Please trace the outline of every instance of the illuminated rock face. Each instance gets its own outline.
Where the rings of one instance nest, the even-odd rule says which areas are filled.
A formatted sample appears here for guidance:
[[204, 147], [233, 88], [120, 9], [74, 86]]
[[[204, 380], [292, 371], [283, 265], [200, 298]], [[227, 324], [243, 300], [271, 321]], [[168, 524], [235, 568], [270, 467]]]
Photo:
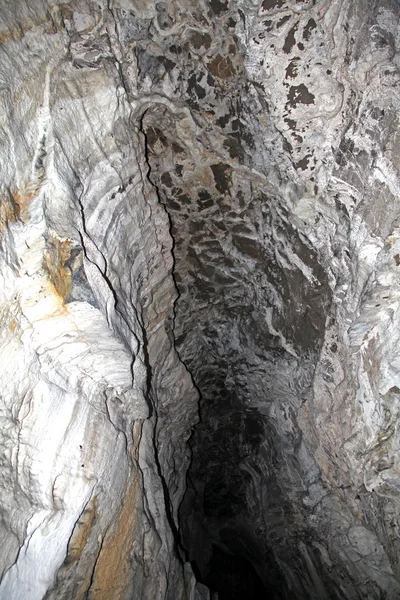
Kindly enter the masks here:
[[[185, 368], [179, 360], [164, 321], [171, 317], [176, 292], [171, 273], [173, 262], [167, 216], [147, 178], [144, 145], [118, 69], [116, 23], [110, 11], [93, 7], [2, 2], [1, 180], [1, 383], [1, 599], [75, 598], [187, 598], [196, 581], [175, 548], [174, 530], [177, 526], [177, 510], [184, 490], [188, 453], [186, 442], [197, 416], [197, 393]], [[171, 463], [172, 449], [179, 459], [180, 471]], [[78, 59], [81, 46], [92, 58]]]
[[400, 291], [399, 176], [399, 7], [396, 1], [295, 0], [154, 2], [134, 0], [53, 2], [0, 0], [0, 182], [1, 447], [0, 486], [0, 600], [208, 599], [207, 586], [224, 598], [375, 600], [400, 598], [399, 546], [400, 486], [398, 415], [400, 411], [399, 310]]

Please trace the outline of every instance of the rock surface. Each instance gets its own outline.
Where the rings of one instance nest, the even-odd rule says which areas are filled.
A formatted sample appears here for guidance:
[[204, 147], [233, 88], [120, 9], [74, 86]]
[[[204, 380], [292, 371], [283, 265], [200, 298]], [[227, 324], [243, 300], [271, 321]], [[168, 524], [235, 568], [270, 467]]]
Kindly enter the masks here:
[[[120, 70], [117, 24], [111, 10], [93, 3], [53, 4], [38, 1], [1, 4], [1, 183], [1, 352], [1, 571], [0, 598], [9, 600], [33, 599], [187, 598], [195, 595], [195, 579], [174, 547], [177, 511], [184, 489], [188, 452], [185, 442], [196, 419], [197, 394], [188, 373], [176, 353], [164, 322], [171, 316], [176, 293], [171, 273], [173, 263], [167, 217], [147, 176], [143, 136], [139, 132], [136, 106], [130, 104]], [[179, 460], [181, 472], [173, 468], [171, 447]]]
[[0, 599], [206, 599], [205, 583], [224, 598], [371, 600], [400, 597], [399, 489], [400, 333], [399, 79], [399, 6], [396, 0], [320, 0], [222, 0], [154, 3], [143, 0], [50, 2], [43, 0], [0, 1], [1, 201], [0, 205], [1, 431]]

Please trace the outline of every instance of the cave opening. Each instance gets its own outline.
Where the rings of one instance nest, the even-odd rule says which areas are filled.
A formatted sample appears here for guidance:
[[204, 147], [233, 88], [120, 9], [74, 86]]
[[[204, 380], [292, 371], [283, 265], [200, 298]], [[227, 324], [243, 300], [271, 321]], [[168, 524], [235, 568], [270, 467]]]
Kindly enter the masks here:
[[[217, 592], [219, 600], [238, 600], [244, 597], [253, 600], [269, 599], [274, 600], [286, 600], [291, 598], [284, 576], [266, 539], [256, 529], [257, 513], [262, 510], [262, 497], [257, 496], [260, 486], [255, 480], [255, 476], [262, 476], [262, 471], [258, 464], [261, 452], [265, 452], [276, 461], [273, 440], [268, 435], [268, 425], [266, 417], [253, 407], [243, 405], [236, 391], [228, 391], [221, 381], [213, 381], [212, 387], [219, 392], [212, 398], [206, 398], [202, 395], [200, 401], [200, 421], [196, 426], [189, 443], [193, 455], [187, 478], [187, 489], [179, 512], [181, 540], [198, 581], [204, 584], [213, 592]], [[268, 481], [270, 492], [278, 494], [274, 473], [272, 469]]]
[[198, 579], [208, 587], [212, 591], [218, 593], [219, 600], [240, 600], [245, 596], [250, 600], [259, 600], [266, 597], [274, 598], [265, 594], [268, 592], [255, 570], [249, 561], [239, 555], [228, 553], [216, 546], [212, 546], [212, 554], [209, 563], [208, 573], [204, 579], [198, 573]]

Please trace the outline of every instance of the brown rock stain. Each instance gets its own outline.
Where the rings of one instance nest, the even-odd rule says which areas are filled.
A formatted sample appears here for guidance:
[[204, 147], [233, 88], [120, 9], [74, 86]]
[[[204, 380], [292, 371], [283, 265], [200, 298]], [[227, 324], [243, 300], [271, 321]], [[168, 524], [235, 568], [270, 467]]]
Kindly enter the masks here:
[[289, 92], [288, 97], [288, 101], [287, 106], [291, 107], [296, 108], [298, 104], [307, 104], [305, 105], [315, 104], [315, 96], [310, 92], [306, 86], [303, 83], [297, 86], [291, 86]]
[[[141, 501], [142, 487], [138, 468], [133, 475], [123, 502], [123, 506], [117, 521], [111, 532], [106, 534], [97, 560], [89, 593], [90, 600], [107, 600], [120, 598], [129, 583], [131, 575], [131, 561], [130, 552], [138, 535], [138, 524], [137, 519], [138, 505]], [[138, 423], [134, 427], [141, 427]]]
[[[197, 170], [192, 176], [191, 181], [198, 184], [202, 187], [207, 189], [211, 188], [214, 184], [214, 179], [213, 174], [210, 168], [207, 166]], [[193, 182], [192, 185], [188, 192], [193, 189]]]
[[[32, 31], [43, 25], [45, 29], [44, 33], [53, 34], [63, 30], [64, 18], [72, 18], [72, 11], [68, 2], [57, 6], [52, 4], [50, 5], [51, 19], [49, 19], [49, 12], [42, 18], [38, 18], [35, 20], [29, 17], [23, 19], [15, 26], [0, 31], [0, 45], [3, 45], [11, 41], [19, 41], [30, 31]], [[20, 2], [13, 2], [13, 4], [17, 4]]]
[[266, 11], [277, 8], [281, 8], [284, 4], [284, 0], [264, 0], [262, 4], [262, 7], [264, 11]]
[[0, 201], [0, 230], [4, 231], [7, 227], [10, 222], [16, 222], [19, 217], [19, 207], [15, 203], [11, 195], [7, 197], [3, 197]]
[[210, 48], [212, 39], [211, 38], [207, 33], [202, 33], [196, 32], [191, 36], [190, 41], [190, 45], [197, 50], [200, 50], [201, 48], [208, 49]]
[[219, 54], [208, 64], [208, 69], [212, 74], [221, 79], [227, 79], [236, 76], [236, 70], [229, 56], [223, 57]]
[[44, 256], [43, 265], [49, 276], [50, 281], [54, 287], [57, 293], [63, 300], [65, 302], [70, 294], [72, 285], [72, 274], [70, 269], [67, 264], [71, 256], [71, 240], [61, 240], [53, 236], [48, 243]]
[[13, 201], [17, 207], [18, 213], [18, 219], [25, 223], [29, 222], [30, 216], [30, 206], [32, 199], [38, 195], [38, 189], [29, 187], [25, 190], [18, 190], [13, 193]]
[[69, 542], [65, 564], [69, 564], [79, 560], [86, 545], [98, 516], [97, 509], [97, 500], [95, 496], [88, 503], [76, 524]]
[[34, 23], [31, 19], [27, 19], [19, 24], [19, 26], [15, 26], [5, 30], [0, 31], [0, 45], [4, 45], [10, 41], [18, 41], [24, 37], [29, 30], [31, 30], [37, 26], [44, 23], [44, 20], [40, 23]]
[[37, 194], [37, 189], [31, 189], [27, 188], [24, 190], [8, 190], [8, 193], [0, 199], [0, 230], [5, 230], [8, 226], [9, 223], [20, 221], [27, 223], [30, 217], [29, 210], [31, 201]]
[[283, 47], [283, 51], [288, 54], [290, 53], [295, 45], [296, 41], [296, 39], [295, 35], [298, 28], [298, 21], [291, 29], [288, 33]]
[[291, 60], [291, 61], [286, 68], [286, 73], [285, 77], [286, 79], [291, 78], [293, 79], [297, 77], [298, 73], [298, 62], [300, 59], [300, 57], [296, 57]]
[[261, 249], [259, 244], [257, 240], [248, 237], [237, 235], [232, 235], [232, 241], [233, 245], [243, 254], [253, 259], [258, 260], [261, 258]]

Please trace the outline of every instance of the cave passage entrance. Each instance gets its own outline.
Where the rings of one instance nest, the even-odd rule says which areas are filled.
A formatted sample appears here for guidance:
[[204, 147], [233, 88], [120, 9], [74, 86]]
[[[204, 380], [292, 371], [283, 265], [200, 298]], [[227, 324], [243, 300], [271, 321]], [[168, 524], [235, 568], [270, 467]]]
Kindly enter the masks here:
[[208, 572], [204, 579], [199, 573], [198, 578], [212, 591], [218, 592], [218, 600], [242, 600], [244, 597], [247, 600], [261, 600], [269, 597], [269, 594], [260, 578], [251, 563], [243, 557], [228, 553], [222, 550], [217, 546], [213, 545], [211, 558], [208, 565]]
[[[200, 137], [207, 129], [197, 128], [195, 138], [188, 140], [193, 131], [185, 117], [174, 114], [162, 103], [145, 111], [140, 125], [145, 138], [149, 178], [169, 216], [174, 258], [173, 272], [179, 295], [175, 307], [174, 334], [175, 346], [200, 392], [200, 423], [196, 426], [190, 442], [192, 461], [189, 469], [187, 491], [180, 509], [180, 533], [184, 548], [200, 580], [219, 592], [220, 597], [236, 598], [243, 580], [247, 581], [246, 598], [257, 597], [289, 600], [286, 578], [300, 599], [304, 589], [301, 559], [297, 560], [298, 513], [293, 503], [292, 480], [300, 479], [299, 464], [309, 464], [297, 418], [304, 397], [311, 384], [317, 356], [324, 336], [326, 308], [329, 304], [330, 290], [328, 279], [318, 260], [318, 254], [291, 224], [287, 216], [287, 207], [275, 185], [269, 185], [266, 179], [249, 177], [249, 173], [223, 157], [227, 149], [210, 157], [209, 149], [218, 141], [209, 129], [210, 136], [202, 151]], [[285, 578], [276, 555], [294, 565], [292, 578], [285, 563]], [[252, 123], [240, 109], [240, 118], [247, 122], [246, 131], [251, 131]]]
[[[262, 600], [268, 599], [283, 600], [289, 598], [283, 576], [270, 548], [261, 525], [263, 521], [262, 489], [265, 484], [260, 481], [265, 477], [260, 459], [261, 452], [270, 458], [271, 464], [276, 460], [274, 445], [267, 418], [255, 408], [243, 405], [239, 395], [232, 390], [228, 391], [221, 380], [211, 386], [214, 391], [218, 388], [219, 394], [200, 396], [201, 418], [190, 440], [192, 460], [187, 479], [188, 485], [186, 494], [180, 509], [181, 533], [182, 541], [197, 578], [214, 592], [218, 592], [218, 600]], [[271, 493], [278, 494], [278, 488], [273, 479], [275, 475], [272, 469], [267, 477]]]

